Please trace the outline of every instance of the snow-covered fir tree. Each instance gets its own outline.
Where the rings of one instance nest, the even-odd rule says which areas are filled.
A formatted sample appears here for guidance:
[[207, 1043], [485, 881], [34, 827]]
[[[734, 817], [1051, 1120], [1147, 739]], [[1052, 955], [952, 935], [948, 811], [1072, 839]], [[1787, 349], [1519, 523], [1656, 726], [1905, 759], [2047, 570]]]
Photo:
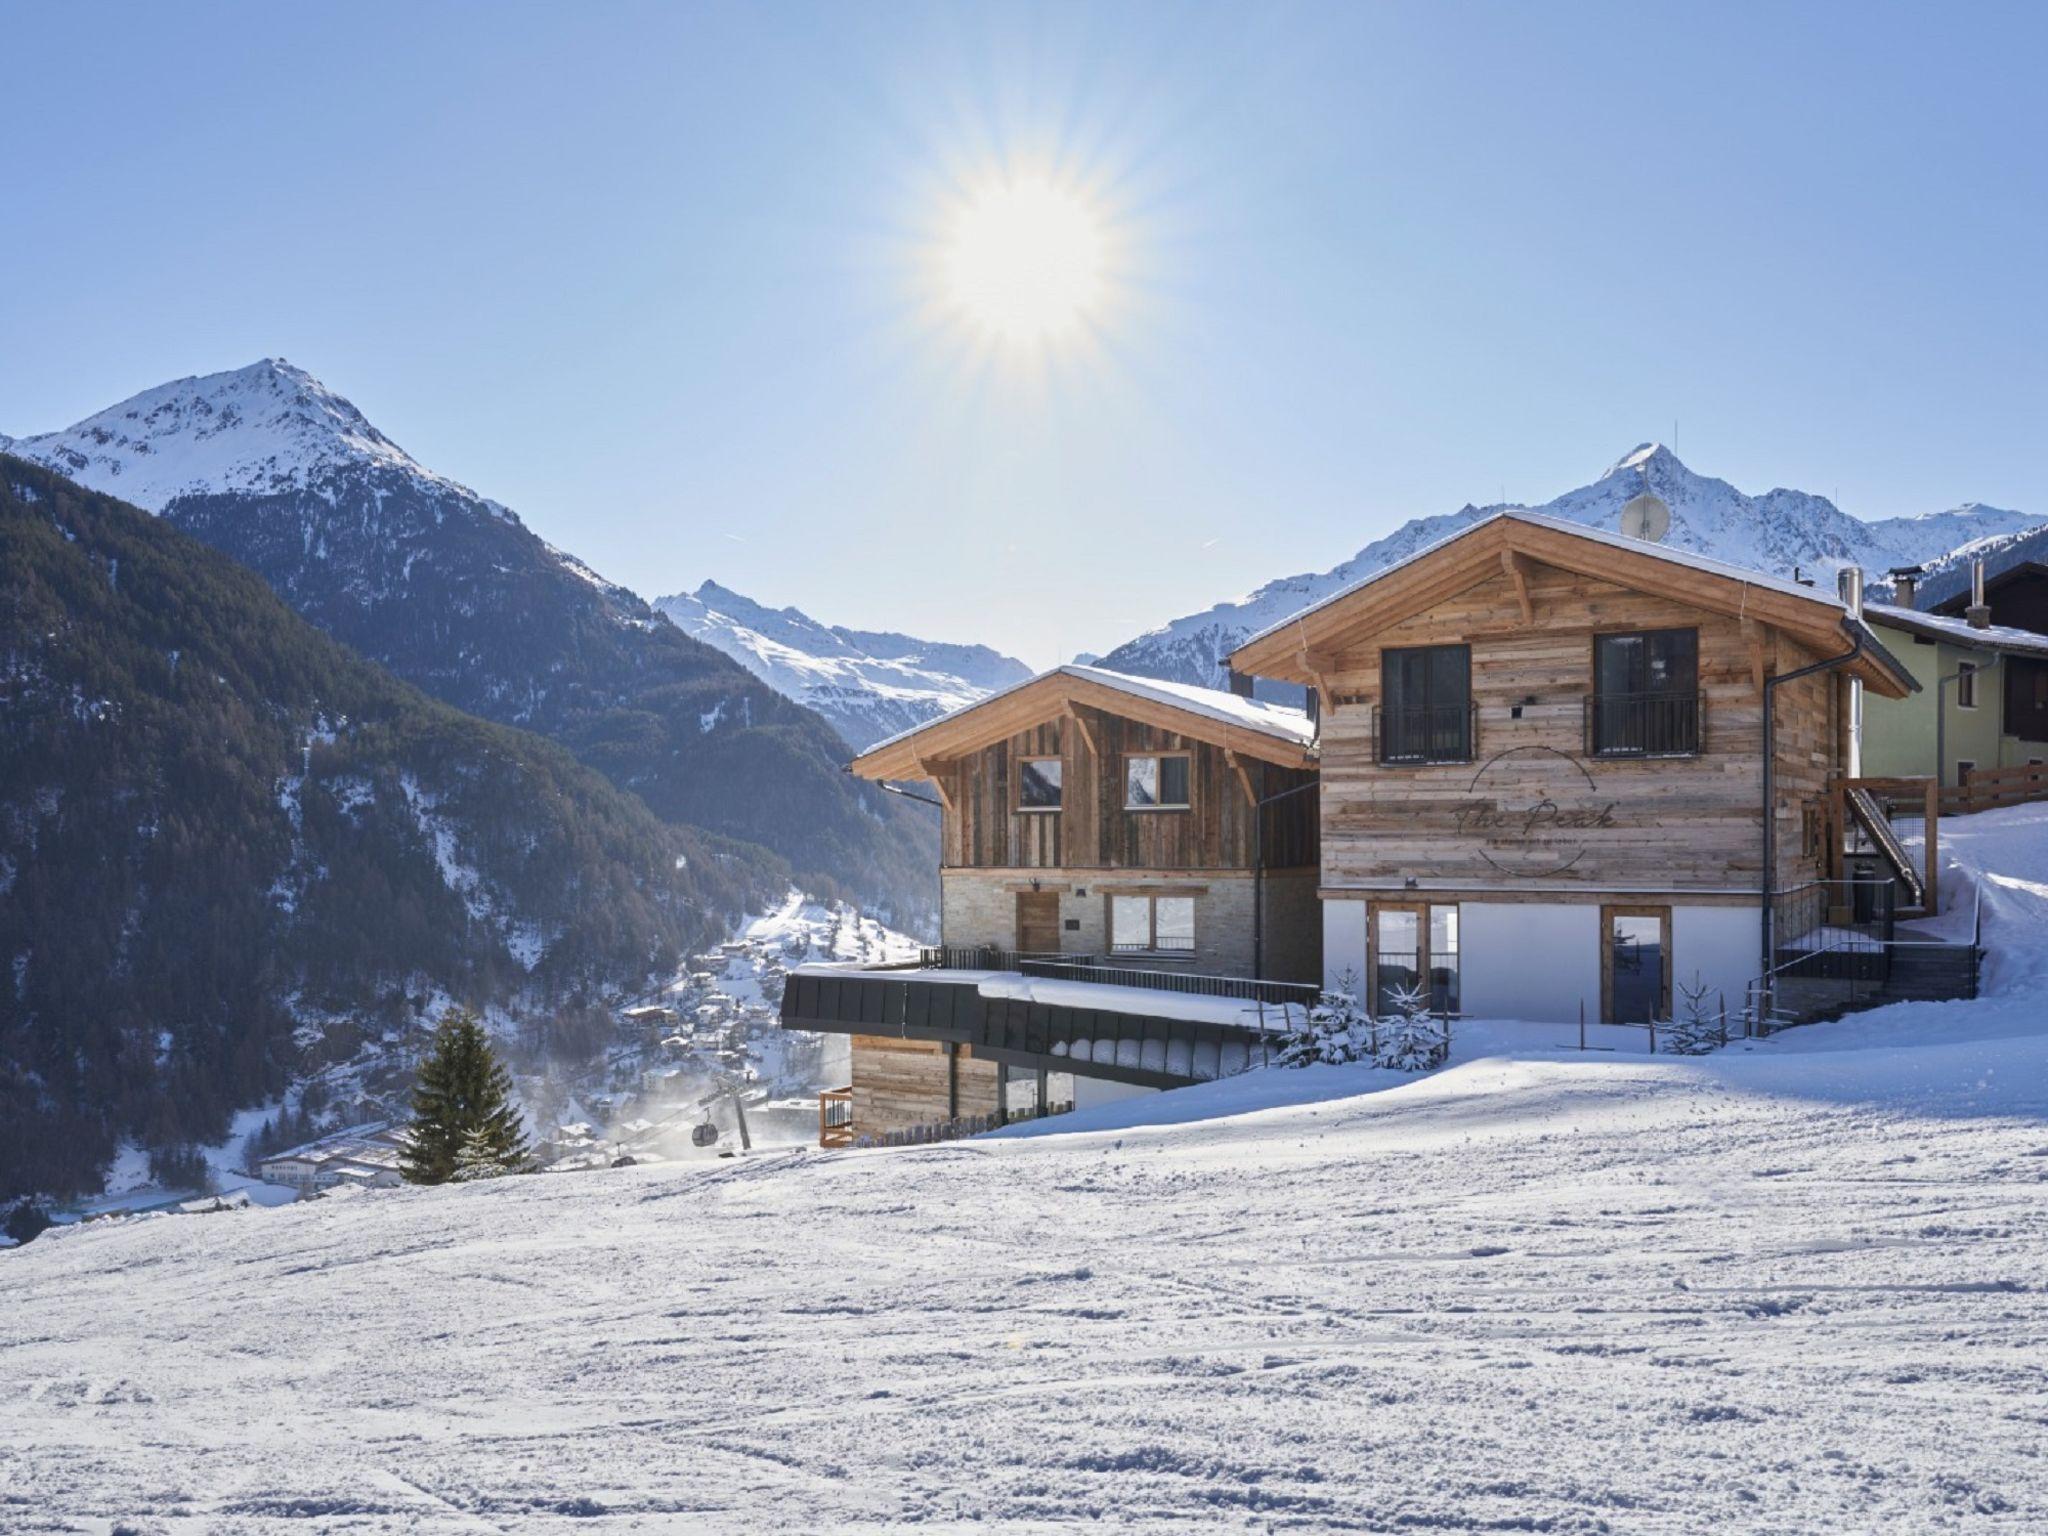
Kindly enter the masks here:
[[1278, 1065], [1295, 1067], [1317, 1064], [1345, 1064], [1370, 1060], [1372, 1053], [1372, 1025], [1359, 1000], [1357, 976], [1348, 970], [1338, 978], [1336, 987], [1323, 989], [1317, 1004], [1309, 1010], [1303, 1022], [1291, 1032], [1275, 1058]]
[[1429, 1071], [1443, 1065], [1449, 1050], [1449, 1022], [1431, 1012], [1431, 1000], [1427, 987], [1419, 984], [1389, 989], [1390, 1013], [1380, 1020], [1376, 1058], [1378, 1065], [1399, 1071]]
[[1677, 983], [1681, 1002], [1674, 1019], [1658, 1027], [1657, 1036], [1661, 1050], [1676, 1054], [1693, 1055], [1703, 1054], [1726, 1043], [1725, 1023], [1711, 1006], [1709, 989], [1697, 974], [1691, 984]]

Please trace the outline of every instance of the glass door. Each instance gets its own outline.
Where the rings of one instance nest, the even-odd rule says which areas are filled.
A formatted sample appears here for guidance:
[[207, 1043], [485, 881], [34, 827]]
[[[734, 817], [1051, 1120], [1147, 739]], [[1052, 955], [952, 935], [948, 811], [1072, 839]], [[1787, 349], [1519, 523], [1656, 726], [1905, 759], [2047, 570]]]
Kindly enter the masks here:
[[1603, 967], [1604, 1016], [1607, 1022], [1642, 1024], [1670, 1019], [1670, 909], [1666, 907], [1607, 907], [1603, 909], [1604, 944]]

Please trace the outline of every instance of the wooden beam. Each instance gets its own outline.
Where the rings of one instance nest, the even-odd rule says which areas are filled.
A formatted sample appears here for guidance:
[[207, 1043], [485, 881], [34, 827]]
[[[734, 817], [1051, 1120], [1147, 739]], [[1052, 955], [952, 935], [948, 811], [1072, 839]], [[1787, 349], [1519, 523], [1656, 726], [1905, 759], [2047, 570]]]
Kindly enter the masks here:
[[1248, 771], [1243, 762], [1236, 752], [1226, 748], [1224, 754], [1226, 762], [1236, 775], [1245, 793], [1248, 803], [1256, 809], [1258, 798]]
[[1064, 717], [1073, 723], [1077, 733], [1086, 745], [1091, 756], [1099, 762], [1102, 756], [1099, 744], [1092, 727], [1070, 698], [1065, 704]]
[[1755, 619], [1744, 617], [1739, 621], [1741, 630], [1749, 644], [1753, 685], [1761, 696], [1767, 676], [1766, 663], [1766, 648], [1769, 636], [1765, 627]]
[[1533, 625], [1535, 621], [1533, 602], [1530, 588], [1528, 564], [1525, 557], [1512, 548], [1504, 548], [1501, 552], [1501, 564], [1512, 582], [1520, 607], [1524, 624]]
[[941, 801], [945, 813], [950, 814], [955, 810], [954, 798], [947, 779], [948, 765], [928, 764], [922, 757], [913, 756], [920, 774], [932, 783]]

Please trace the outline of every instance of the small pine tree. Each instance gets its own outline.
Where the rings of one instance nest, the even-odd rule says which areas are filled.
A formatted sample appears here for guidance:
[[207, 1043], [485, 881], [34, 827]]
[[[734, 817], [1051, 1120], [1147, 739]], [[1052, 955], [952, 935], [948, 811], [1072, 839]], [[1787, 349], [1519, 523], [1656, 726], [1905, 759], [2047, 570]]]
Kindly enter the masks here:
[[413, 1097], [414, 1121], [400, 1167], [407, 1182], [436, 1185], [456, 1177], [459, 1162], [475, 1143], [475, 1158], [485, 1159], [500, 1172], [524, 1171], [530, 1157], [519, 1112], [510, 1100], [511, 1080], [497, 1058], [475, 1012], [451, 1007], [438, 1026], [430, 1054], [421, 1065]]
[[1391, 989], [1392, 1014], [1381, 1021], [1376, 1059], [1379, 1066], [1399, 1071], [1429, 1071], [1441, 1066], [1449, 1054], [1449, 1025], [1431, 1013], [1430, 993], [1420, 984]]
[[1372, 1053], [1371, 1022], [1358, 1000], [1356, 974], [1348, 970], [1337, 978], [1337, 986], [1322, 990], [1318, 1002], [1307, 1014], [1302, 1024], [1291, 1032], [1275, 1056], [1276, 1064], [1290, 1068], [1319, 1064], [1344, 1064], [1368, 1060]]
[[1692, 984], [1678, 983], [1682, 1004], [1677, 1018], [1658, 1027], [1658, 1038], [1666, 1052], [1686, 1055], [1703, 1054], [1725, 1043], [1724, 1025], [1710, 1013], [1707, 1001], [1710, 990], [1697, 974]]

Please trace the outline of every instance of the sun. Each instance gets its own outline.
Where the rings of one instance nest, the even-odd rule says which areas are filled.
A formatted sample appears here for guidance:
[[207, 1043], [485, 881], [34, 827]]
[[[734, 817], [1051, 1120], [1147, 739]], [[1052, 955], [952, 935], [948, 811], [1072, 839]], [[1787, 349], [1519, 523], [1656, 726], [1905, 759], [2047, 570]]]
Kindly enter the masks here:
[[947, 302], [962, 319], [992, 337], [1023, 348], [1055, 342], [1089, 322], [1101, 302], [1104, 288], [1105, 242], [1102, 221], [1081, 195], [1039, 175], [994, 180], [964, 198], [953, 214], [944, 244], [944, 282]]

